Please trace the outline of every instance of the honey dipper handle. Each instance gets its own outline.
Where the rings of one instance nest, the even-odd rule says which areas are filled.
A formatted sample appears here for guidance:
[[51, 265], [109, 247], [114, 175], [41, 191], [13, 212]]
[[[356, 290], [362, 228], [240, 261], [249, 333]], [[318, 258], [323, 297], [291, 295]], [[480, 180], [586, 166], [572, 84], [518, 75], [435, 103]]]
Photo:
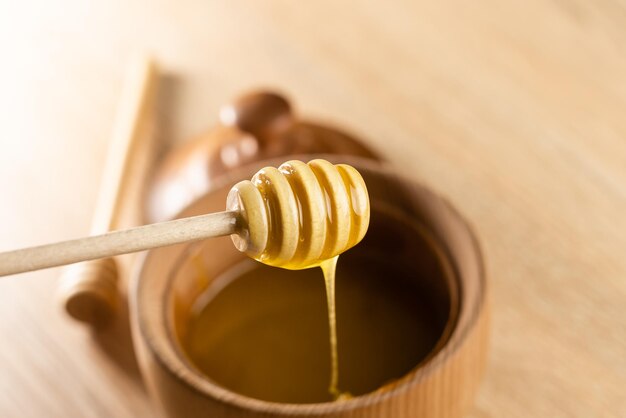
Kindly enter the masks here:
[[239, 212], [231, 211], [226, 211], [142, 226], [125, 230], [115, 231], [99, 235], [67, 241], [0, 253], [0, 276], [8, 275], [96, 259], [145, 250], [153, 248], [227, 235], [236, 233], [236, 224]]

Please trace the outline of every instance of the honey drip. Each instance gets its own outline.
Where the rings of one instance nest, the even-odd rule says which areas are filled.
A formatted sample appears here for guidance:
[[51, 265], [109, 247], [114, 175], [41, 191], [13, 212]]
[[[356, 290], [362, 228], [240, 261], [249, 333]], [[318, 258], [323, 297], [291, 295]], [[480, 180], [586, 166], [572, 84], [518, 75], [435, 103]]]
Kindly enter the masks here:
[[338, 255], [332, 258], [324, 261], [319, 265], [324, 275], [328, 309], [328, 315], [330, 335], [331, 373], [329, 388], [329, 392], [335, 400], [341, 400], [351, 398], [350, 393], [339, 391], [339, 365], [338, 360], [337, 337], [336, 316], [335, 277]]

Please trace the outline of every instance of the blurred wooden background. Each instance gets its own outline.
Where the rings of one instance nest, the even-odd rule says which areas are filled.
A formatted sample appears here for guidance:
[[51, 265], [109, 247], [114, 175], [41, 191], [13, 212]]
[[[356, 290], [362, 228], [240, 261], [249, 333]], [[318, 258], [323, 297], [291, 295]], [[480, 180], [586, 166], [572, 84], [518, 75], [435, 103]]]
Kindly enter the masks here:
[[[214, 124], [219, 105], [247, 87], [272, 86], [289, 93], [303, 113], [339, 124], [364, 136], [392, 162], [448, 196], [476, 226], [488, 258], [494, 307], [492, 352], [486, 377], [470, 417], [626, 417], [626, 52], [626, 5], [615, 0], [533, 0], [525, 2], [481, 0], [471, 2], [203, 1], [59, 1], [0, 2], [0, 128], [0, 251], [87, 234], [126, 60], [133, 49], [153, 50], [169, 74], [166, 106], [161, 112], [160, 137], [169, 142], [182, 141]], [[127, 350], [122, 337], [93, 335], [61, 314], [54, 298], [58, 269], [0, 279], [0, 417], [150, 417], [150, 407], [131, 358], [116, 362]]]

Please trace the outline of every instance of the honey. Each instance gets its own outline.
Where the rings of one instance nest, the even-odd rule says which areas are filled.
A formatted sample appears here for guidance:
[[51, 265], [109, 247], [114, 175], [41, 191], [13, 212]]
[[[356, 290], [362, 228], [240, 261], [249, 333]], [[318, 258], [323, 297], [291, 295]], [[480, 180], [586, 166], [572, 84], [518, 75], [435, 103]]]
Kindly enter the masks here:
[[347, 392], [342, 393], [339, 389], [338, 383], [339, 379], [339, 375], [336, 320], [336, 268], [339, 255], [332, 258], [324, 261], [320, 265], [323, 273], [326, 293], [328, 314], [331, 356], [331, 375], [329, 387], [329, 392], [335, 400], [351, 398], [351, 395]]
[[[244, 259], [213, 279], [205, 293], [198, 298], [186, 321], [185, 332], [179, 338], [190, 363], [202, 374], [221, 386], [246, 396], [269, 401], [291, 403], [312, 403], [333, 401], [337, 395], [328, 392], [329, 381], [332, 387], [332, 355], [328, 348], [331, 323], [327, 309], [329, 296], [318, 268], [292, 271], [270, 267]], [[402, 377], [426, 358], [443, 335], [449, 314], [450, 302], [444, 286], [446, 275], [431, 241], [421, 236], [417, 227], [383, 213], [376, 213], [362, 244], [341, 255], [337, 268], [336, 299], [336, 334], [338, 338], [338, 380], [334, 384], [344, 392], [357, 396], [371, 392]]]

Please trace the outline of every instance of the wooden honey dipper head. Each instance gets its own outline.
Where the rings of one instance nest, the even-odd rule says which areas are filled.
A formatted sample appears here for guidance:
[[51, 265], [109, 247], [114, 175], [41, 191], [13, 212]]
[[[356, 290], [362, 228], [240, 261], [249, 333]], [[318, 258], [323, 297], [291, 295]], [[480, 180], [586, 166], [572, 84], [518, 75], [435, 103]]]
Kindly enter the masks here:
[[312, 267], [349, 249], [361, 241], [368, 229], [370, 213], [369, 200], [365, 183], [357, 170], [350, 166], [342, 164], [334, 165], [327, 161], [318, 159], [305, 163], [298, 161], [288, 161], [277, 168], [269, 167], [263, 168], [249, 181], [238, 182], [231, 190], [227, 199], [227, 210], [239, 212], [237, 234], [232, 235], [233, 242], [239, 250], [266, 264], [291, 269], [300, 269]]

